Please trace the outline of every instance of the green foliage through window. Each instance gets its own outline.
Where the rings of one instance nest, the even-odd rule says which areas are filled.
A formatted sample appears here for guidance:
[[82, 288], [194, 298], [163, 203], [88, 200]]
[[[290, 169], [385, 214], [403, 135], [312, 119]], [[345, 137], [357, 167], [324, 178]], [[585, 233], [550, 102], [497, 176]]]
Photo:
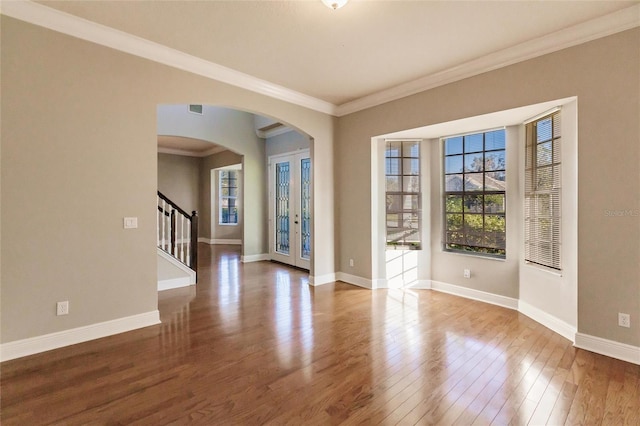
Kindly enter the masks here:
[[506, 257], [506, 142], [504, 129], [453, 137], [444, 139], [444, 245], [446, 250], [474, 253], [502, 257]]

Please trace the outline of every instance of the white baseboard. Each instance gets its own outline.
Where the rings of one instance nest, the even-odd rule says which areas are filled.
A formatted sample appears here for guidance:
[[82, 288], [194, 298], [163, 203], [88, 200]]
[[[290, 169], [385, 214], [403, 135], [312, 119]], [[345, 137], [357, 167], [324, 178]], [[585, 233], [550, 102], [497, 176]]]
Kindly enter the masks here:
[[199, 237], [197, 242], [204, 243], [211, 245], [218, 245], [216, 244], [225, 245], [242, 245], [242, 240], [240, 239], [211, 239], [200, 237]]
[[342, 272], [337, 272], [335, 275], [335, 279], [343, 282], [365, 288], [369, 289], [373, 289], [372, 280]]
[[437, 281], [431, 281], [431, 289], [437, 291], [446, 293], [491, 304], [515, 310], [518, 310], [518, 300], [514, 298], [504, 296], [464, 287], [445, 283]]
[[518, 311], [523, 314], [569, 340], [573, 343], [575, 341], [576, 331], [577, 331], [575, 327], [560, 319], [540, 309], [521, 300], [518, 300]]
[[90, 325], [62, 331], [26, 339], [5, 343], [0, 346], [0, 361], [5, 361], [51, 350], [104, 337], [158, 324], [160, 323], [159, 314], [159, 310], [155, 310], [149, 312]]
[[583, 349], [600, 354], [635, 364], [640, 365], [640, 347], [622, 343], [581, 333], [576, 333], [574, 346], [578, 348]]
[[241, 256], [241, 262], [244, 263], [248, 263], [252, 262], [270, 260], [270, 256], [267, 252], [262, 254], [250, 255], [245, 256]]
[[379, 289], [388, 288], [387, 280], [385, 279], [372, 279], [371, 282], [372, 288], [375, 289]]
[[405, 287], [406, 289], [410, 289], [423, 290], [432, 289], [432, 281], [430, 280], [419, 280]]
[[190, 286], [191, 285], [196, 285], [195, 280], [190, 277], [181, 277], [177, 278], [158, 281], [158, 291], [161, 291]]
[[309, 285], [314, 286], [318, 286], [334, 282], [337, 280], [336, 275], [335, 273], [329, 273], [331, 274], [327, 274], [319, 276], [309, 276]]

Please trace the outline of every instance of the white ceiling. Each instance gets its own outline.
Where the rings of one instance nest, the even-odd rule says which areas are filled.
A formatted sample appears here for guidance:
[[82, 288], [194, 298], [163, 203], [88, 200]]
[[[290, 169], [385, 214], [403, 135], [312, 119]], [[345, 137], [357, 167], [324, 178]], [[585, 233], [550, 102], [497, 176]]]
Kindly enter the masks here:
[[333, 11], [324, 6], [320, 0], [292, 1], [180, 1], [39, 1], [44, 5], [160, 44], [326, 102], [338, 106], [419, 79], [458, 69], [464, 64], [546, 37], [555, 32], [634, 6], [633, 13], [638, 14], [638, 1], [390, 1], [352, 0], [343, 8]]

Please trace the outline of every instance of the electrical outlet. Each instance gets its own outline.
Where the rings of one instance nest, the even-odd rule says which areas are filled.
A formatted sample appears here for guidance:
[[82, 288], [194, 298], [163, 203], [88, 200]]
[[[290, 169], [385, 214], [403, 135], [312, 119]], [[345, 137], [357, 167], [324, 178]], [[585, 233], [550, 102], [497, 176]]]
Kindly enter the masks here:
[[56, 315], [60, 316], [61, 315], [68, 315], [69, 313], [69, 302], [67, 301], [60, 301], [62, 302], [57, 302], [57, 310]]
[[349, 259], [349, 266], [352, 267], [354, 266], [354, 261], [353, 259]]
[[470, 278], [471, 274], [470, 270], [468, 269], [464, 269], [463, 274], [464, 278]]
[[628, 314], [622, 313], [618, 313], [618, 325], [622, 327], [630, 328], [631, 324], [630, 323], [630, 315]]

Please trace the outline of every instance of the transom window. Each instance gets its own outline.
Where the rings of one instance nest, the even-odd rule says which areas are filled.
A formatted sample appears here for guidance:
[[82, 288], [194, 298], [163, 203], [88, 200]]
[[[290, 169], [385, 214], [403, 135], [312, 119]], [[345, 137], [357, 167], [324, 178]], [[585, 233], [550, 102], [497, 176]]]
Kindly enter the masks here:
[[387, 141], [385, 153], [386, 205], [386, 241], [388, 249], [421, 249], [421, 226], [420, 222], [421, 210], [420, 177], [420, 146], [418, 141]]
[[504, 258], [506, 254], [506, 166], [505, 129], [452, 137], [444, 139], [444, 250], [472, 253]]
[[219, 224], [224, 225], [238, 225], [238, 220], [237, 196], [238, 194], [238, 170], [219, 170]]

